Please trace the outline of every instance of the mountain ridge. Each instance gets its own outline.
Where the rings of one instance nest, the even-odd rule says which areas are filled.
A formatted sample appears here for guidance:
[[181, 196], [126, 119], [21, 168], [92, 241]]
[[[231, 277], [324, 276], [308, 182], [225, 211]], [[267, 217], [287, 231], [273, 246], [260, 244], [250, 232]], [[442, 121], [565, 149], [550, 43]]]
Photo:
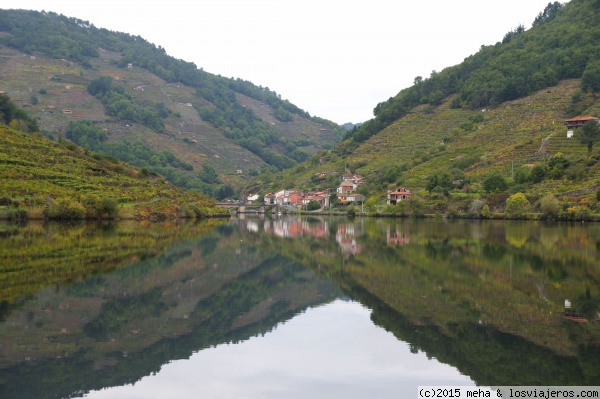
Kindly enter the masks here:
[[[51, 117], [51, 112], [71, 111], [71, 118], [93, 120], [109, 133], [108, 142], [124, 139], [139, 140], [157, 152], [165, 147], [193, 166], [193, 172], [170, 176], [164, 169], [156, 171], [167, 176], [175, 184], [213, 195], [222, 186], [239, 187], [253, 175], [265, 170], [276, 171], [291, 166], [323, 148], [330, 148], [345, 132], [333, 122], [311, 116], [273, 91], [239, 79], [230, 79], [205, 72], [194, 64], [168, 56], [164, 49], [147, 42], [140, 37], [96, 28], [88, 22], [51, 13], [19, 10], [0, 10], [1, 66], [7, 72], [0, 82], [0, 89], [9, 94], [16, 103], [40, 120], [41, 128], [55, 137], [66, 129], [69, 124]], [[125, 109], [122, 102], [107, 103], [107, 99], [86, 93], [89, 83], [101, 77], [111, 77], [114, 88], [148, 118], [122, 117], [118, 109], [111, 112], [110, 106]], [[204, 165], [216, 170], [220, 182], [197, 181], [189, 183]], [[237, 100], [242, 96], [262, 104], [267, 110], [268, 117], [261, 117]], [[170, 114], [157, 119], [152, 113], [158, 104]], [[205, 154], [207, 147], [218, 153]], [[149, 125], [150, 117], [154, 117], [154, 125]], [[289, 131], [293, 139], [286, 137]]]

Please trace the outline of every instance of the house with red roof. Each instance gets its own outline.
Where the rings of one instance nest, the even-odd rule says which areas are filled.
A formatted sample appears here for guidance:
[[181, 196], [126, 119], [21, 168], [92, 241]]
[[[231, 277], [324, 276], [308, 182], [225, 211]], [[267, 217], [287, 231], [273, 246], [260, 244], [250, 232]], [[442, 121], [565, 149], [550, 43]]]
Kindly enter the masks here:
[[398, 201], [399, 202], [401, 201], [408, 200], [412, 194], [411, 192], [403, 187], [401, 187], [393, 191], [388, 191], [387, 198], [387, 204], [390, 205], [396, 205]]
[[592, 117], [594, 116], [581, 116], [565, 120], [564, 124], [566, 125], [568, 129], [577, 128], [582, 127], [586, 122], [591, 121], [595, 121], [600, 124], [600, 118]]

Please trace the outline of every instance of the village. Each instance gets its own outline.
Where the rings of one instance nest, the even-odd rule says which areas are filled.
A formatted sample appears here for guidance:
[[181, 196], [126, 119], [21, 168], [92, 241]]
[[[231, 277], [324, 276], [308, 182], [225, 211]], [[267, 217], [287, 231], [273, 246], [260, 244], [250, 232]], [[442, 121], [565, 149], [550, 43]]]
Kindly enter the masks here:
[[[276, 205], [288, 207], [289, 209], [296, 210], [302, 209], [311, 210], [325, 209], [332, 206], [332, 198], [336, 198], [339, 203], [344, 204], [362, 204], [366, 199], [365, 195], [358, 193], [357, 190], [364, 182], [364, 178], [357, 174], [346, 173], [341, 176], [341, 183], [333, 194], [333, 190], [317, 191], [313, 191], [307, 192], [299, 190], [291, 190], [285, 189], [264, 194], [264, 205]], [[411, 192], [403, 187], [400, 187], [393, 191], [389, 190], [387, 194], [387, 205], [395, 205], [399, 202], [410, 198]], [[254, 194], [247, 197], [247, 203], [256, 203], [260, 198], [259, 194]]]

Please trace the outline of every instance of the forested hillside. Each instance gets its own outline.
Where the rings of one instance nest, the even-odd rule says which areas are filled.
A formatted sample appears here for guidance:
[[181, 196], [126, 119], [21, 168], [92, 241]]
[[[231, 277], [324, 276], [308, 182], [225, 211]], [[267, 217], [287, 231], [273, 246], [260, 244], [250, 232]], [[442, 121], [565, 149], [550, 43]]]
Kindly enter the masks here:
[[[323, 151], [308, 161], [279, 174], [260, 176], [248, 191], [265, 193], [276, 189], [334, 190], [340, 185], [340, 175], [348, 172], [361, 174], [366, 182], [357, 191], [367, 197], [362, 211], [373, 214], [470, 216], [475, 217], [504, 217], [523, 217], [527, 214], [539, 217], [586, 219], [600, 211], [600, 127], [593, 121], [584, 128], [568, 128], [564, 122], [573, 116], [588, 115], [600, 118], [600, 104], [597, 100], [600, 87], [600, 1], [573, 0], [567, 4], [551, 3], [537, 17], [531, 29], [525, 30], [522, 26], [510, 31], [496, 45], [486, 46], [460, 64], [434, 73], [427, 80], [417, 76], [414, 85], [375, 107], [375, 118], [348, 132], [345, 139], [330, 151]], [[411, 191], [411, 200], [396, 206], [386, 206], [386, 192], [401, 186]], [[520, 203], [516, 212], [506, 202], [512, 195]], [[356, 211], [342, 205], [339, 210]]]
[[[210, 194], [231, 191], [262, 171], [279, 171], [305, 160], [319, 150], [330, 148], [343, 136], [345, 130], [333, 123], [310, 115], [271, 90], [240, 79], [231, 79], [207, 73], [193, 63], [171, 57], [165, 51], [140, 37], [95, 27], [88, 22], [52, 13], [18, 10], [0, 10], [0, 89], [37, 119], [42, 131], [55, 138], [69, 130], [82, 146], [88, 146], [89, 121], [104, 133], [93, 149], [162, 174], [176, 185]], [[130, 154], [129, 158], [123, 159], [123, 154]]]
[[[522, 25], [510, 31], [494, 45], [482, 46], [479, 52], [466, 58], [461, 64], [447, 68], [439, 72], [433, 71], [428, 79], [417, 75], [412, 87], [402, 90], [394, 97], [377, 105], [374, 110], [375, 118], [365, 124], [352, 135], [353, 142], [362, 142], [398, 119], [410, 113], [415, 106], [422, 105], [439, 106], [449, 95], [456, 95], [452, 101], [452, 108], [480, 109], [527, 96], [541, 89], [554, 86], [564, 79], [582, 78], [582, 91], [600, 91], [600, 3], [596, 0], [573, 0], [564, 5], [558, 2], [549, 3], [533, 22], [532, 28], [528, 30]], [[574, 107], [569, 113], [571, 117], [583, 109]]]

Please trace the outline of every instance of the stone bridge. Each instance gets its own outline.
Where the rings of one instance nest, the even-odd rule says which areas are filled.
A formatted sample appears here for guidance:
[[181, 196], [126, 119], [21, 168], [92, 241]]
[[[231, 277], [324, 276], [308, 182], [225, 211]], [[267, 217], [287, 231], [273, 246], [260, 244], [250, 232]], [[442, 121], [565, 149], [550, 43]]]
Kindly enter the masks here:
[[287, 213], [288, 209], [286, 207], [278, 205], [252, 204], [244, 204], [223, 202], [221, 203], [217, 202], [216, 205], [224, 208], [229, 209], [231, 214], [265, 214], [269, 210], [275, 214], [282, 214]]

